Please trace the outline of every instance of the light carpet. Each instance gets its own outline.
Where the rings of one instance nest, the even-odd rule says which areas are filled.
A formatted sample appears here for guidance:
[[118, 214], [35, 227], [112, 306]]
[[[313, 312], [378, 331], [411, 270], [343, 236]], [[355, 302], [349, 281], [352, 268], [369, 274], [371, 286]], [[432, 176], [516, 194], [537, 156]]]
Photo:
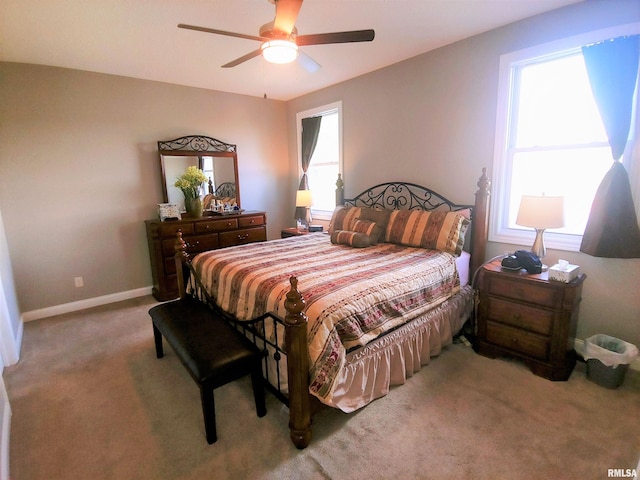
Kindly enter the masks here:
[[12, 480], [59, 479], [457, 479], [606, 479], [609, 469], [636, 467], [640, 454], [640, 372], [628, 371], [623, 387], [612, 391], [586, 380], [585, 363], [579, 363], [568, 382], [552, 382], [533, 375], [522, 363], [512, 360], [483, 358], [461, 344], [450, 345], [404, 385], [392, 389], [389, 395], [350, 415], [326, 408], [314, 417], [313, 440], [308, 448], [300, 452], [289, 441], [287, 408], [267, 393], [267, 417], [256, 417], [249, 377], [215, 390], [218, 440], [213, 446], [206, 443], [198, 389], [169, 347], [163, 360], [156, 359], [148, 309], [157, 303], [149, 296], [119, 303], [26, 323], [20, 363], [5, 369], [4, 375], [13, 413], [11, 433], [10, 472]]

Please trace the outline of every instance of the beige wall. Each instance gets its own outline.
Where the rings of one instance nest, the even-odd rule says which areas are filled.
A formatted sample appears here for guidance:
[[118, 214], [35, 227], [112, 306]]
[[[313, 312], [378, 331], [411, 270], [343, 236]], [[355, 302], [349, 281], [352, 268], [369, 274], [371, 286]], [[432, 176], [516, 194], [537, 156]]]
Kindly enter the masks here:
[[[157, 205], [162, 199], [156, 142], [190, 134], [205, 134], [238, 146], [239, 170], [243, 209], [267, 210], [270, 238], [278, 235], [281, 225], [289, 220], [282, 217], [288, 199], [283, 191], [290, 183], [286, 146], [286, 108], [283, 102], [114, 76], [31, 65], [3, 63], [0, 68], [0, 202], [21, 313], [92, 298], [149, 287], [152, 282], [143, 220], [157, 217]], [[73, 279], [83, 276], [85, 287], [76, 289]]]
[[[296, 99], [287, 103], [291, 169], [295, 169], [295, 116], [298, 112], [338, 100], [343, 102], [344, 130], [344, 182], [347, 196], [354, 195], [371, 185], [388, 180], [412, 181], [430, 186], [457, 203], [473, 203], [477, 180], [483, 166], [492, 171], [496, 114], [499, 58], [502, 54], [591, 30], [640, 21], [640, 4], [637, 0], [627, 1], [607, 0], [581, 3], [471, 38], [341, 84]], [[575, 252], [549, 251], [547, 258], [551, 261], [561, 257], [579, 265], [588, 276], [585, 284], [578, 337], [582, 339], [596, 333], [608, 333], [640, 346], [640, 260], [622, 260], [602, 259]], [[523, 246], [489, 243], [487, 258]]]

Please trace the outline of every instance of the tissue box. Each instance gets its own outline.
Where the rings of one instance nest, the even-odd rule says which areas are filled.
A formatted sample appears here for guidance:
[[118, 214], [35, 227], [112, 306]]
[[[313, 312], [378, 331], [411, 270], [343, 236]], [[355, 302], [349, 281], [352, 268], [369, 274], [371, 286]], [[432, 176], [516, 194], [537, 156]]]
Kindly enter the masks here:
[[560, 281], [560, 282], [569, 283], [579, 275], [579, 266], [566, 263], [558, 263], [549, 268], [548, 273], [549, 280]]

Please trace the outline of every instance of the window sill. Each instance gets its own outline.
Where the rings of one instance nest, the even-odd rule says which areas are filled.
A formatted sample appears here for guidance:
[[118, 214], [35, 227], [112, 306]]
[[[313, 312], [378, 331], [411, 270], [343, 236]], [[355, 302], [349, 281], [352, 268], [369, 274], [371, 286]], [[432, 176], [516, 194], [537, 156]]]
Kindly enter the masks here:
[[[514, 229], [504, 229], [498, 232], [494, 231], [490, 231], [488, 240], [492, 242], [505, 243], [530, 247], [533, 243], [535, 239], [535, 231], [525, 231]], [[550, 231], [544, 231], [544, 243], [546, 248], [556, 250], [578, 252], [582, 241], [582, 235], [561, 234]]]

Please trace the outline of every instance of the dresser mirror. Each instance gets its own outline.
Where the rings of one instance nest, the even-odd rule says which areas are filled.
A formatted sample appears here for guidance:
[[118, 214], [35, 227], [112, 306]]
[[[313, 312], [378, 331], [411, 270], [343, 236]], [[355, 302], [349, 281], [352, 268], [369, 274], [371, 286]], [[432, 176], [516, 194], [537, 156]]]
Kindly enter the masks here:
[[174, 186], [176, 179], [184, 173], [189, 166], [195, 166], [203, 171], [205, 175], [209, 180], [209, 185], [204, 185], [200, 196], [210, 193], [221, 198], [235, 198], [235, 202], [240, 208], [240, 196], [236, 145], [226, 143], [210, 137], [192, 135], [171, 140], [158, 142], [158, 149], [160, 162], [163, 197], [163, 203], [174, 203], [179, 205], [182, 211], [184, 207], [184, 198], [182, 192]]

